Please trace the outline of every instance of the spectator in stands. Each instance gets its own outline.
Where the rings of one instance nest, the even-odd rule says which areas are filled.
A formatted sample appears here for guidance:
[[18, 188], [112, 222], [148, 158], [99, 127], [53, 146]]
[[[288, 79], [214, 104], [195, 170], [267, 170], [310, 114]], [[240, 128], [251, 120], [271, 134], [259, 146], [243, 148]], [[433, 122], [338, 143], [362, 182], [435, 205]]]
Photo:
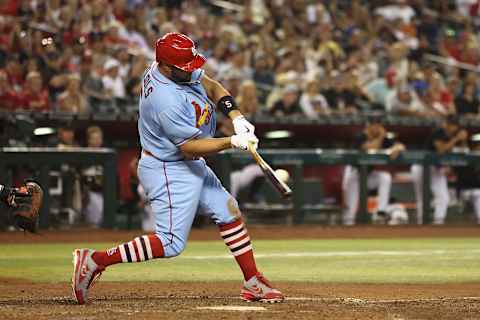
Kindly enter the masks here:
[[141, 54], [133, 56], [132, 66], [128, 75], [126, 82], [126, 93], [129, 99], [133, 100], [138, 98], [141, 92], [142, 84], [141, 79], [147, 65], [147, 61], [145, 56]]
[[240, 91], [240, 88], [242, 81], [246, 80], [243, 76], [241, 72], [235, 69], [231, 69], [227, 71], [226, 71], [224, 75], [223, 76], [223, 83], [225, 87], [231, 94], [231, 95], [235, 97], [239, 95]]
[[104, 67], [105, 73], [102, 79], [103, 85], [108, 94], [113, 98], [118, 100], [126, 98], [125, 86], [122, 78], [119, 73], [119, 67], [120, 65], [117, 59], [111, 59], [106, 62]]
[[324, 96], [320, 93], [319, 84], [316, 79], [310, 79], [306, 84], [305, 90], [303, 92], [300, 98], [299, 104], [303, 112], [308, 118], [313, 119], [317, 119], [321, 115], [330, 114], [330, 109], [328, 103]]
[[480, 115], [479, 112], [480, 111], [479, 106], [480, 102], [477, 97], [476, 92], [476, 88], [475, 84], [471, 83], [465, 83], [461, 94], [455, 98], [455, 105], [457, 114], [461, 116], [477, 117]]
[[147, 44], [143, 35], [136, 30], [136, 23], [135, 16], [131, 13], [126, 16], [126, 17], [123, 29], [119, 31], [119, 36], [122, 37], [130, 48], [135, 48], [141, 50], [149, 50], [150, 46]]
[[239, 94], [236, 98], [237, 103], [243, 115], [248, 116], [254, 116], [260, 108], [259, 102], [257, 96], [256, 86], [254, 82], [250, 80], [246, 80], [242, 82], [240, 87]]
[[[356, 136], [355, 143], [355, 148], [363, 152], [369, 152], [383, 150], [394, 159], [405, 149], [404, 145], [395, 141], [387, 136], [386, 130], [380, 122], [379, 116], [372, 116], [362, 132]], [[345, 209], [343, 213], [342, 221], [344, 225], [354, 225], [358, 208], [359, 198], [359, 174], [358, 170], [355, 166], [349, 165], [345, 167], [342, 183], [343, 197], [345, 205]], [[378, 200], [377, 215], [381, 216], [385, 216], [387, 207], [389, 203], [392, 180], [391, 174], [387, 171], [378, 169], [373, 169], [369, 171], [367, 178], [367, 187], [370, 189], [378, 189]]]
[[49, 111], [49, 95], [47, 90], [43, 86], [43, 82], [40, 73], [36, 72], [31, 72], [26, 76], [26, 80], [23, 92], [20, 93], [19, 98], [19, 105], [25, 109], [35, 111]]
[[358, 80], [358, 85], [364, 90], [365, 86], [374, 80], [378, 78], [379, 67], [378, 63], [374, 57], [371, 52], [371, 44], [366, 44], [366, 46], [354, 52], [352, 52], [350, 61], [349, 62], [353, 63], [354, 73]]
[[[103, 205], [104, 201], [103, 196], [103, 167], [100, 165], [95, 165], [82, 169], [82, 186], [83, 212], [86, 222], [95, 226], [101, 226], [103, 219]], [[92, 126], [87, 128], [86, 133], [87, 143], [87, 147], [95, 149], [103, 147], [103, 131], [97, 126]]]
[[[467, 147], [468, 135], [466, 130], [461, 128], [456, 116], [450, 115], [445, 120], [442, 127], [434, 130], [426, 142], [425, 149], [435, 152], [440, 155], [444, 153], [452, 152], [457, 147]], [[430, 185], [434, 200], [434, 218], [433, 223], [439, 225], [444, 224], [447, 212], [449, 200], [448, 183], [446, 174], [447, 168], [438, 166], [433, 166], [429, 168], [430, 172]], [[412, 180], [414, 185], [416, 198], [417, 210], [417, 223], [422, 225], [423, 219], [423, 188], [422, 184], [423, 168], [421, 165], [412, 165], [411, 170]]]
[[426, 106], [422, 102], [414, 90], [413, 90], [406, 84], [399, 84], [394, 91], [390, 92], [386, 99], [386, 110], [394, 114], [409, 116], [425, 117], [433, 115], [434, 113], [428, 111]]
[[356, 102], [357, 96], [354, 90], [353, 79], [348, 76], [338, 72], [339, 71], [334, 71], [332, 77], [332, 83], [331, 87], [326, 89], [323, 94], [327, 100], [329, 105], [333, 112], [340, 113], [344, 113], [351, 114], [357, 112], [357, 107]]
[[267, 98], [268, 92], [271, 91], [275, 83], [275, 76], [272, 70], [273, 64], [272, 59], [268, 57], [265, 53], [261, 53], [256, 55], [254, 60], [254, 64], [253, 79], [257, 85], [260, 92], [259, 98], [262, 103], [265, 103]]
[[[116, 50], [113, 56], [118, 62], [119, 63], [118, 72], [119, 75], [125, 83], [127, 81], [128, 77], [131, 67], [131, 56], [129, 52], [129, 51], [124, 48], [119, 48], [121, 49]], [[133, 52], [137, 52], [134, 49], [130, 49], [132, 53]]]
[[79, 58], [79, 68], [78, 72], [80, 76], [82, 89], [84, 92], [85, 88], [86, 82], [93, 70], [93, 57], [92, 52], [90, 49], [86, 49], [81, 55]]
[[251, 79], [253, 74], [251, 64], [251, 53], [248, 49], [244, 50], [239, 48], [230, 54], [230, 56], [227, 61], [230, 62], [225, 65], [230, 69], [235, 69], [239, 74], [239, 76], [242, 80]]
[[298, 116], [303, 114], [301, 108], [299, 104], [299, 91], [298, 87], [294, 84], [288, 84], [283, 90], [281, 99], [276, 102], [271, 109], [270, 113], [276, 117], [279, 117], [295, 115]]
[[67, 112], [77, 114], [82, 114], [87, 113], [87, 102], [84, 94], [81, 90], [80, 84], [81, 80], [79, 74], [69, 74], [68, 77], [68, 82], [66, 90], [60, 94], [57, 100], [58, 105], [57, 108], [58, 111]]
[[430, 104], [430, 108], [440, 115], [443, 116], [450, 114], [455, 113], [455, 109], [453, 101], [453, 96], [446, 87], [443, 83], [442, 75], [436, 73], [430, 80], [428, 89], [427, 94], [429, 97]]
[[396, 84], [396, 78], [395, 80], [396, 73], [394, 69], [390, 67], [385, 73], [384, 77], [375, 79], [364, 85], [364, 91], [367, 96], [369, 101], [374, 105], [378, 106], [376, 109], [383, 111], [391, 112], [391, 106], [387, 104], [387, 97], [395, 90]]
[[6, 72], [2, 71], [0, 71], [0, 110], [7, 111], [11, 111], [16, 109], [17, 107], [18, 101], [18, 97], [16, 93], [11, 87], [10, 83], [8, 82], [8, 78]]
[[17, 54], [10, 54], [8, 56], [5, 68], [5, 71], [7, 75], [9, 83], [14, 91], [17, 92], [21, 91], [24, 84], [24, 76], [21, 63], [20, 64], [19, 58]]
[[46, 82], [49, 83], [50, 81], [55, 75], [62, 74], [64, 70], [62, 68], [62, 56], [57, 47], [57, 45], [52, 37], [46, 37], [41, 40], [42, 45], [41, 50], [42, 50], [39, 57], [41, 74], [45, 77]]
[[[103, 83], [102, 79], [103, 67], [101, 64], [101, 59], [97, 59], [99, 56], [93, 56], [91, 66], [89, 65], [82, 67], [82, 69], [85, 68], [85, 75], [86, 77], [84, 83], [83, 90], [86, 94], [89, 105], [92, 112], [105, 111], [111, 104], [111, 94], [106, 89]], [[87, 59], [86, 61], [82, 62], [82, 66], [85, 64], [90, 64]]]
[[68, 124], [58, 128], [57, 135], [57, 141], [55, 142], [54, 143], [58, 149], [68, 149], [73, 147], [77, 147], [80, 145], [76, 142], [75, 137], [75, 132], [73, 128], [69, 125]]
[[409, 23], [415, 18], [416, 14], [415, 10], [409, 5], [407, 0], [398, 0], [394, 1], [387, 1], [386, 4], [382, 2], [383, 5], [376, 8], [374, 13], [381, 16], [386, 20], [390, 22], [397, 21], [395, 20], [399, 19], [405, 23]]
[[[433, 2], [422, 2], [422, 6], [405, 1], [383, 2], [355, 1], [333, 5], [314, 4], [307, 1], [291, 3], [247, 2], [243, 13], [239, 15], [218, 11], [219, 17], [213, 20], [212, 7], [199, 2], [179, 2], [172, 6], [154, 7], [158, 4], [154, 0], [146, 6], [142, 1], [129, 3], [124, 1], [64, 2], [38, 2], [23, 2], [13, 10], [17, 18], [35, 23], [35, 30], [29, 29], [27, 25], [6, 17], [0, 21], [4, 37], [0, 37], [0, 61], [5, 56], [7, 73], [13, 89], [19, 92], [25, 78], [23, 68], [26, 61], [33, 62], [28, 71], [36, 71], [33, 61], [38, 61], [38, 69], [50, 90], [50, 99], [56, 102], [58, 94], [64, 91], [67, 81], [64, 72], [81, 72], [82, 86], [91, 90], [85, 90], [93, 104], [105, 104], [103, 89], [96, 90], [93, 79], [104, 76], [103, 71], [90, 77], [81, 55], [87, 50], [92, 51], [93, 63], [103, 67], [112, 56], [112, 47], [116, 52], [113, 57], [122, 61], [119, 73], [124, 77], [129, 65], [122, 60], [132, 49], [137, 49], [153, 58], [154, 54], [146, 44], [160, 34], [177, 29], [189, 33], [208, 50], [209, 59], [207, 70], [222, 77], [231, 70], [241, 75], [232, 77], [232, 87], [236, 96], [241, 82], [252, 77], [259, 91], [259, 101], [263, 104], [271, 91], [290, 83], [302, 84], [306, 77], [328, 77], [333, 70], [337, 70], [342, 88], [335, 90], [335, 83], [325, 96], [332, 110], [344, 113], [354, 112], [366, 106], [361, 103], [364, 90], [372, 102], [384, 105], [386, 92], [399, 83], [408, 84], [408, 71], [412, 62], [421, 63], [425, 53], [441, 54], [474, 65], [478, 60], [475, 26], [471, 16], [457, 13], [465, 11], [465, 4], [459, 3], [446, 8]], [[420, 96], [427, 108], [442, 106], [451, 111], [453, 93], [446, 89], [442, 78], [450, 72], [439, 64], [436, 71], [428, 63], [421, 70], [425, 75], [427, 94]], [[395, 73], [395, 83], [386, 86], [376, 77], [377, 73], [385, 74], [385, 69]], [[461, 23], [453, 24], [443, 18], [444, 13], [463, 19]], [[136, 97], [131, 91], [134, 77], [124, 78], [124, 85], [131, 81], [125, 95]], [[112, 85], [108, 89], [123, 99], [122, 86]], [[436, 82], [432, 80], [432, 73], [441, 75]], [[442, 36], [440, 30], [447, 30]]]

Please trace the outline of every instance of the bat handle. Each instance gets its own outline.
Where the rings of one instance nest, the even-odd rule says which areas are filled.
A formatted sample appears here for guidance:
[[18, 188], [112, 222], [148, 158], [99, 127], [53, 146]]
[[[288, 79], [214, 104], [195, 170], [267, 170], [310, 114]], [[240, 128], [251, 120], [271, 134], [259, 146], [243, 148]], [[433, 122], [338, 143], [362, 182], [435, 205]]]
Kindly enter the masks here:
[[249, 142], [249, 148], [248, 148], [251, 153], [256, 153], [257, 151], [257, 144], [253, 142]]

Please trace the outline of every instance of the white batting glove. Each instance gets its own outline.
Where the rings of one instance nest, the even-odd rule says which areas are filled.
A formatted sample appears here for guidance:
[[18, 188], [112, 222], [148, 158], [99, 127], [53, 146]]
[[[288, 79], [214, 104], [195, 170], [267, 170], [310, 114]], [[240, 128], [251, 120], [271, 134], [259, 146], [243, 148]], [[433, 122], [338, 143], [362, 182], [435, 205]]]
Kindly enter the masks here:
[[243, 115], [237, 117], [232, 120], [232, 123], [234, 127], [235, 134], [240, 134], [247, 133], [254, 134], [255, 128]]
[[254, 149], [257, 149], [259, 140], [258, 139], [254, 134], [246, 133], [242, 133], [244, 134], [238, 134], [231, 136], [231, 143], [232, 147], [243, 150], [247, 151], [251, 145]]

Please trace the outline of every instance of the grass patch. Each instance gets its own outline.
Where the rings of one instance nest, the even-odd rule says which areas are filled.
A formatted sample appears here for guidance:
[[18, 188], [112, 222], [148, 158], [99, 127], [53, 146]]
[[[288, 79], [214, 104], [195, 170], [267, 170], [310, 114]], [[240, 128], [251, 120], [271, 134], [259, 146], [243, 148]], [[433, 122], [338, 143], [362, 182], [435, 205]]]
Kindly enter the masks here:
[[[378, 239], [304, 240], [263, 240], [253, 241], [259, 267], [272, 281], [337, 282], [360, 283], [433, 283], [480, 282], [480, 238], [466, 238], [436, 239]], [[241, 280], [241, 274], [233, 258], [221, 241], [191, 241], [182, 256], [171, 259], [162, 259], [145, 263], [124, 264], [111, 267], [103, 276], [103, 281], [204, 281]], [[41, 282], [65, 282], [70, 280], [72, 268], [72, 250], [85, 244], [70, 244], [34, 244], [0, 245], [0, 274], [4, 277], [21, 278]], [[91, 243], [86, 246], [98, 249], [112, 248], [112, 243]]]

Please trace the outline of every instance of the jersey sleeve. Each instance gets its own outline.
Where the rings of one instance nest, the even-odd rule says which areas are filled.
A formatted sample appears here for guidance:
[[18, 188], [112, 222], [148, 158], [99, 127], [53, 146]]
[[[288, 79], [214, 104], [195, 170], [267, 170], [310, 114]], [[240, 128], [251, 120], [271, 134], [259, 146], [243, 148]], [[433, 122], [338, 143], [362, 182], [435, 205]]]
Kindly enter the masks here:
[[392, 138], [385, 137], [383, 140], [382, 145], [382, 149], [387, 149], [393, 147], [395, 144], [395, 140]]
[[362, 149], [363, 144], [367, 141], [367, 137], [366, 137], [365, 133], [361, 132], [359, 133], [358, 133], [354, 136], [353, 147], [354, 148], [359, 150], [363, 150]]
[[427, 148], [430, 150], [437, 151], [437, 149], [435, 145], [436, 143], [436, 141], [447, 142], [448, 142], [449, 139], [448, 138], [442, 129], [436, 129], [431, 135], [427, 142]]
[[190, 110], [182, 105], [170, 107], [158, 114], [158, 120], [163, 129], [165, 134], [170, 141], [178, 147], [188, 141], [197, 137], [201, 134], [201, 130], [195, 126], [196, 122], [195, 110], [191, 107]]

